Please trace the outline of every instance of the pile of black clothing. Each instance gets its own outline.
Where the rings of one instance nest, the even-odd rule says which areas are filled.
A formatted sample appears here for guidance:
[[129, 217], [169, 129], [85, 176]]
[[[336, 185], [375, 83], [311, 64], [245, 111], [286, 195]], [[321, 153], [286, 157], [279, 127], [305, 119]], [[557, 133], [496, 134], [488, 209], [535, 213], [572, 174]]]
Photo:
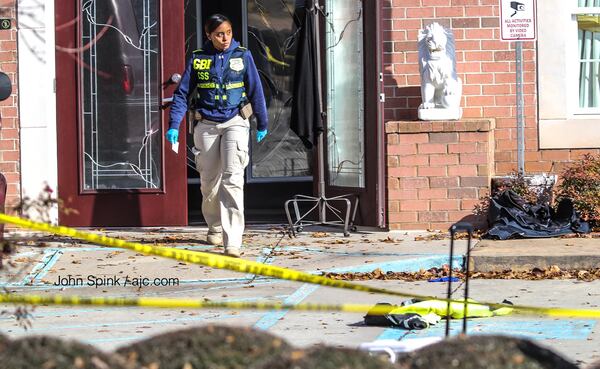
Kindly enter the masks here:
[[581, 220], [574, 208], [572, 200], [567, 198], [562, 198], [554, 208], [547, 204], [529, 204], [520, 196], [512, 190], [506, 190], [491, 198], [488, 214], [489, 231], [482, 237], [490, 239], [497, 239], [504, 240], [514, 238], [536, 238], [551, 237], [573, 233], [590, 233], [589, 223]]
[[410, 330], [419, 330], [428, 328], [433, 323], [416, 313], [396, 314], [391, 313], [399, 306], [386, 303], [376, 303], [375, 308], [389, 307], [385, 314], [374, 314], [372, 309], [363, 317], [365, 325], [369, 326], [390, 327], [398, 327]]

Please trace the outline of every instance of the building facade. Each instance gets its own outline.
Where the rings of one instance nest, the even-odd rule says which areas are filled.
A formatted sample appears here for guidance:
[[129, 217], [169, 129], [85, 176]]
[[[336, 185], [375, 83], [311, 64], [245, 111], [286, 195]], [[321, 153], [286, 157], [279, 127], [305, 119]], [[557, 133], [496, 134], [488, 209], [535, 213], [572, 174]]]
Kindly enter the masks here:
[[[249, 187], [258, 191], [248, 199], [261, 198], [281, 205], [293, 191], [310, 194], [318, 181], [315, 149], [306, 148], [289, 128], [289, 108], [301, 1], [245, 1], [226, 9], [198, 0], [192, 9], [168, 8], [160, 0], [131, 0], [131, 8], [138, 27], [131, 27], [95, 2], [11, 0], [0, 2], [1, 17], [12, 19], [13, 28], [0, 32], [0, 69], [14, 79], [13, 96], [0, 104], [3, 124], [0, 134], [1, 169], [9, 183], [9, 202], [37, 194], [47, 182], [67, 204], [82, 210], [79, 220], [59, 215], [60, 223], [76, 225], [152, 225], [185, 224], [198, 204], [190, 200], [198, 183], [186, 169], [186, 157], [173, 155], [162, 141], [168, 107], [164, 106], [174, 86], [168, 82], [172, 74], [181, 71], [187, 54], [202, 42], [197, 20], [217, 10], [228, 14], [235, 24], [236, 38], [251, 49], [264, 78], [273, 135], [267, 147], [252, 143], [252, 162], [247, 176]], [[327, 114], [324, 157], [326, 190], [329, 195], [348, 194], [360, 199], [357, 224], [394, 229], [444, 229], [460, 219], [472, 220], [472, 210], [489, 191], [491, 178], [516, 172], [518, 167], [515, 42], [501, 41], [499, 0], [330, 0], [322, 2], [321, 27], [324, 109]], [[558, 174], [567, 165], [587, 153], [600, 153], [598, 66], [594, 15], [600, 12], [595, 0], [547, 0], [536, 3], [537, 41], [523, 41], [524, 170], [526, 174]], [[463, 80], [461, 121], [418, 121], [416, 111], [421, 102], [417, 41], [420, 30], [435, 21], [452, 30], [456, 41], [457, 75]], [[121, 140], [112, 139], [109, 147], [94, 144], [92, 132], [111, 138], [141, 116], [140, 133], [131, 127]], [[118, 96], [109, 83], [116, 79], [125, 98], [95, 101], [95, 96]], [[98, 56], [104, 54], [119, 57], [123, 65], [114, 66]], [[135, 142], [152, 142], [156, 150], [134, 146]], [[147, 104], [133, 98], [141, 86], [140, 96], [150, 96]], [[114, 163], [125, 163], [129, 167], [109, 170]], [[142, 149], [147, 165], [135, 160]], [[168, 207], [170, 196], [175, 196], [178, 207]], [[117, 120], [119, 124], [103, 132], [93, 127], [111, 127]], [[111, 111], [117, 116], [91, 114]], [[140, 55], [126, 51], [133, 45]], [[290, 189], [278, 194], [273, 189]], [[135, 82], [133, 93], [127, 89]]]
[[[19, 138], [19, 133], [20, 129], [18, 115], [18, 76], [17, 53], [17, 33], [15, 28], [0, 32], [0, 70], [9, 76], [13, 85], [12, 95], [6, 100], [0, 103], [0, 123], [1, 127], [0, 136], [0, 169], [7, 181], [7, 202], [15, 202], [20, 198], [21, 190], [20, 143]], [[0, 17], [8, 19], [14, 24], [16, 17], [16, 11], [14, 1], [0, 3]]]
[[[501, 41], [499, 0], [405, 0], [390, 2], [384, 8], [386, 91], [385, 119], [387, 140], [388, 206], [390, 229], [445, 229], [451, 223], [469, 216], [482, 197], [489, 193], [490, 178], [516, 173], [518, 169], [515, 43]], [[598, 77], [592, 44], [597, 37], [592, 27], [582, 26], [581, 15], [597, 14], [599, 2], [575, 1], [561, 2], [552, 0], [537, 2], [537, 42], [523, 42], [524, 160], [526, 174], [559, 174], [565, 166], [587, 153], [598, 154], [600, 145], [596, 93]], [[415, 40], [420, 29], [434, 21], [451, 28], [456, 38], [457, 70], [463, 82], [463, 119], [459, 122], [415, 122], [417, 107], [420, 103], [418, 63]]]

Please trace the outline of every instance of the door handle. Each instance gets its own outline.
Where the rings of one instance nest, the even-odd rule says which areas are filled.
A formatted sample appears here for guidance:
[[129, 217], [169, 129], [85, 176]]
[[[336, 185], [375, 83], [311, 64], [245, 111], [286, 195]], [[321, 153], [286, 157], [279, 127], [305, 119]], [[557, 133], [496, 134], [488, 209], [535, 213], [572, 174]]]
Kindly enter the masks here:
[[172, 85], [176, 85], [179, 84], [182, 78], [182, 76], [178, 73], [173, 73], [166, 81], [162, 83], [162, 87], [165, 88], [166, 88]]
[[169, 82], [173, 84], [177, 84], [181, 81], [182, 77], [179, 73], [173, 73], [169, 79]]

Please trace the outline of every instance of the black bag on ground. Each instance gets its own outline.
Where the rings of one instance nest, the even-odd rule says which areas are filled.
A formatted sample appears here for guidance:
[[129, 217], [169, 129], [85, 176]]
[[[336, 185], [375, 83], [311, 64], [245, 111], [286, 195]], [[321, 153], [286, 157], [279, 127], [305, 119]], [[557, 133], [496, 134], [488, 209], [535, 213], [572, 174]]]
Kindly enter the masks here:
[[576, 233], [590, 233], [589, 223], [581, 220], [574, 208], [572, 200], [566, 198], [561, 200], [555, 209], [546, 204], [529, 204], [520, 196], [511, 190], [506, 190], [491, 198], [488, 214], [488, 221], [490, 228], [483, 238], [504, 240], [512, 238], [534, 238], [553, 237], [565, 234]]

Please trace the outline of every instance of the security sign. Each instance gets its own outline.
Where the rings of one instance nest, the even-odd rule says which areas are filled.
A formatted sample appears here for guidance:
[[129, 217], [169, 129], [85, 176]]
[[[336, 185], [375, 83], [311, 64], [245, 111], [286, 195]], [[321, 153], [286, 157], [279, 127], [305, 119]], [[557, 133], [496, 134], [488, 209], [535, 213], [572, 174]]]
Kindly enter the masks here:
[[536, 40], [536, 0], [500, 0], [500, 14], [501, 40], [506, 41], [513, 41]]
[[4, 18], [0, 18], [0, 30], [7, 30], [11, 29], [11, 20], [9, 19]]

